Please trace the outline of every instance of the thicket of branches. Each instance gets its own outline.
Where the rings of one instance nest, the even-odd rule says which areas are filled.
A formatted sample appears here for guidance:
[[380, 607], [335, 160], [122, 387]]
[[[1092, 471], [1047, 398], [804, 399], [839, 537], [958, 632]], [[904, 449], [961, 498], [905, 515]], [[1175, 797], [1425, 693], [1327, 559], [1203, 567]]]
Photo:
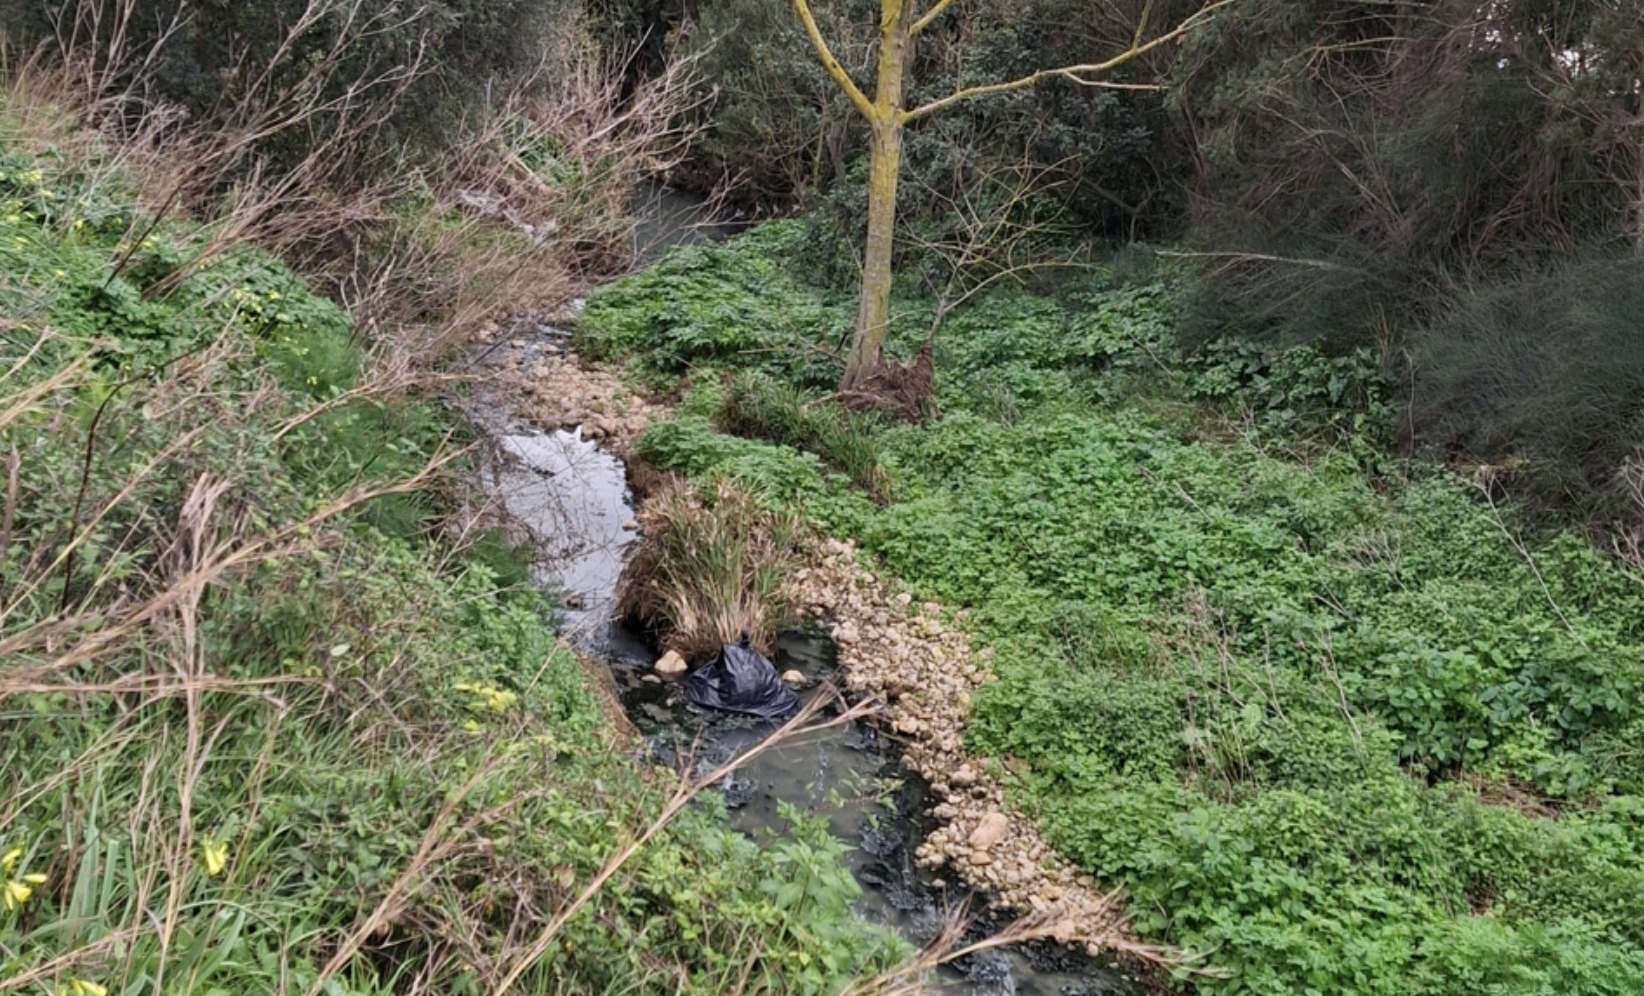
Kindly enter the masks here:
[[[931, 248], [969, 241], [978, 216], [1009, 216], [1013, 225], [1055, 226], [1067, 236], [1158, 237], [1179, 217], [1182, 157], [1159, 94], [1094, 89], [1054, 79], [1036, 87], [968, 103], [917, 123], [906, 135], [897, 210], [907, 236], [899, 258], [905, 266], [932, 262]], [[867, 134], [849, 101], [823, 70], [787, 0], [722, 0], [662, 6], [634, 1], [609, 3], [611, 22], [658, 35], [677, 25], [690, 26], [679, 46], [699, 59], [705, 94], [701, 137], [680, 177], [703, 188], [728, 181], [736, 198], [755, 210], [811, 209], [812, 264], [839, 283], [852, 282], [868, 206], [865, 185]], [[1055, 0], [1008, 3], [989, 1], [955, 4], [921, 36], [910, 71], [910, 102], [924, 102], [975, 84], [1019, 77], [1048, 65], [1075, 64], [1128, 46], [1144, 0], [1114, 0], [1096, 5]], [[858, 80], [871, 80], [877, 6], [860, 0], [845, 0], [816, 7], [841, 60]], [[1162, 56], [1141, 61], [1114, 77], [1120, 82], [1157, 75], [1169, 62]], [[1164, 23], [1170, 4], [1154, 4], [1155, 23]]]
[[1372, 4], [1335, 0], [1247, 0], [1191, 42], [1174, 96], [1196, 157], [1191, 229], [1206, 266], [1193, 332], [1202, 339], [1228, 334], [1345, 348], [1378, 344], [1411, 396], [1405, 442], [1461, 460], [1508, 466], [1542, 498], [1602, 500], [1641, 438], [1636, 385], [1644, 380], [1644, 349], [1624, 329], [1636, 322], [1644, 243], [1644, 10], [1625, 0], [1396, 0]]
[[[469, 113], [507, 93], [514, 83], [542, 68], [554, 35], [579, 18], [582, 7], [578, 0], [434, 0], [408, 5], [379, 0], [271, 0], [255, 3], [220, 3], [185, 0], [133, 0], [117, 3], [88, 0], [60, 5], [31, 0], [0, 0], [0, 22], [20, 45], [98, 52], [104, 66], [128, 83], [145, 87], [147, 96], [183, 106], [196, 119], [234, 127], [244, 105], [263, 105], [280, 94], [314, 86], [313, 66], [328, 63], [322, 94], [328, 102], [386, 116], [391, 136], [423, 145], [441, 145]], [[282, 138], [285, 155], [296, 159], [309, 150], [304, 135], [293, 133]]]

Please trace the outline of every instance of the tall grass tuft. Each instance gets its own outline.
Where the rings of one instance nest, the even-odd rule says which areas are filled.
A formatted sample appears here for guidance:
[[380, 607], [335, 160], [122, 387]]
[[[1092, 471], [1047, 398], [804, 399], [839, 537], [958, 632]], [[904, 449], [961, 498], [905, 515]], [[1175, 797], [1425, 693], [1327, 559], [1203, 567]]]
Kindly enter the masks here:
[[781, 591], [785, 576], [798, 565], [798, 547], [804, 527], [794, 513], [769, 509], [753, 494], [727, 481], [703, 488], [673, 478], [652, 492], [640, 514], [645, 539], [627, 571], [619, 608], [625, 617], [634, 619], [659, 636], [663, 645], [688, 657], [704, 655], [748, 632], [756, 648], [769, 655], [774, 649], [776, 629], [790, 608]]

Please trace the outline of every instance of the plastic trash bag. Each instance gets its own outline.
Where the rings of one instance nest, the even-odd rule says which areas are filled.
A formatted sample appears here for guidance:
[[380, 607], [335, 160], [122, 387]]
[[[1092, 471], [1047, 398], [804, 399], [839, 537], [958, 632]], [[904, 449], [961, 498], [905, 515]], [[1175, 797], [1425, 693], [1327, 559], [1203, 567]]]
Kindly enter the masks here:
[[771, 662], [750, 648], [745, 636], [739, 645], [724, 645], [712, 661], [689, 674], [684, 681], [687, 697], [696, 705], [770, 719], [783, 719], [798, 708], [798, 697], [781, 679]]

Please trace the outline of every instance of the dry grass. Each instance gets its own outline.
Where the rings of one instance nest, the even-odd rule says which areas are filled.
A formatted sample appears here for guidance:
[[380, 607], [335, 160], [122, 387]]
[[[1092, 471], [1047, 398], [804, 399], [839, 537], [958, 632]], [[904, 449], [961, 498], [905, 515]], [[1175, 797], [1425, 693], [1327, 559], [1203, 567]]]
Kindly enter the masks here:
[[964, 909], [951, 911], [941, 931], [916, 956], [886, 973], [860, 980], [846, 989], [840, 996], [916, 996], [940, 990], [932, 984], [932, 973], [939, 967], [986, 951], [1043, 941], [1098, 949], [1141, 968], [1170, 968], [1211, 977], [1226, 977], [1222, 971], [1201, 968], [1185, 958], [1179, 950], [1137, 942], [1117, 912], [1122, 903], [1117, 893], [1106, 896], [1116, 914], [1100, 921], [1105, 925], [1095, 931], [1083, 926], [1090, 916], [1077, 916], [1058, 906], [1024, 915], [995, 934], [967, 944], [963, 941], [970, 922]]
[[624, 617], [637, 620], [659, 636], [663, 646], [691, 658], [709, 653], [749, 632], [755, 647], [767, 655], [774, 650], [776, 629], [790, 609], [782, 592], [782, 579], [799, 564], [797, 545], [804, 532], [797, 515], [766, 509], [755, 496], [725, 481], [703, 491], [680, 479], [672, 479], [654, 489], [639, 514], [644, 539], [626, 574], [618, 608]]
[[[249, 96], [212, 118], [198, 120], [160, 97], [154, 71], [177, 41], [175, 24], [147, 52], [132, 48], [130, 27], [144, 9], [138, 0], [79, 0], [63, 13], [57, 40], [20, 63], [8, 79], [7, 126], [27, 146], [60, 148], [102, 186], [134, 189], [145, 212], [126, 239], [133, 246], [172, 217], [189, 217], [210, 235], [205, 245], [150, 293], [165, 293], [224, 254], [254, 244], [277, 256], [349, 309], [365, 341], [393, 350], [381, 363], [426, 368], [498, 314], [543, 311], [580, 292], [588, 280], [625, 269], [634, 259], [629, 198], [641, 181], [678, 165], [694, 137], [688, 113], [701, 98], [693, 62], [672, 60], [653, 76], [629, 85], [630, 56], [601, 49], [586, 24], [567, 24], [542, 55], [539, 68], [470, 119], [443, 153], [424, 152], [413, 169], [385, 128], [410, 87], [431, 70], [417, 56], [360, 80], [344, 78], [345, 67], [383, 32], [425, 28], [426, 9], [378, 9], [367, 0], [307, 0], [269, 62], [235, 67]], [[300, 39], [322, 22], [352, 24], [324, 54], [295, 66]], [[551, 164], [527, 164], [527, 147], [554, 149]], [[282, 152], [295, 139], [306, 153], [293, 162]], [[265, 85], [295, 72], [295, 83]], [[114, 260], [115, 275], [131, 260]]]

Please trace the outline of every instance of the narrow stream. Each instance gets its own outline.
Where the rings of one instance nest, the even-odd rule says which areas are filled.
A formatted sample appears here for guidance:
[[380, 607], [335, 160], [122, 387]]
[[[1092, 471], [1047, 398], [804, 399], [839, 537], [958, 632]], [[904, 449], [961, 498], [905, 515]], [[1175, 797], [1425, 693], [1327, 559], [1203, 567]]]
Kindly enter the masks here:
[[[482, 484], [526, 532], [537, 555], [532, 576], [566, 605], [562, 632], [582, 653], [608, 660], [624, 707], [658, 761], [674, 764], [687, 757], [706, 771], [761, 741], [776, 724], [699, 709], [651, 672], [656, 652], [614, 620], [615, 594], [623, 567], [638, 537], [624, 466], [618, 458], [577, 432], [542, 432], [512, 417], [505, 402], [482, 391], [467, 405], [469, 417], [488, 445]], [[900, 766], [898, 747], [865, 722], [793, 740], [747, 763], [720, 786], [734, 828], [764, 841], [786, 830], [778, 805], [785, 802], [806, 815], [826, 816], [831, 832], [852, 846], [847, 863], [864, 891], [855, 908], [859, 915], [921, 945], [940, 931], [947, 909], [962, 904], [979, 913], [987, 905], [968, 889], [943, 882], [915, 865], [912, 852], [931, 827], [925, 825], [924, 783]], [[1047, 943], [984, 953], [943, 969], [941, 991], [974, 996], [1088, 996], [1138, 990], [1094, 959]], [[776, 659], [778, 671], [797, 669], [809, 679], [802, 697], [820, 695], [837, 674], [835, 645], [824, 635], [794, 631], [782, 634]], [[510, 364], [570, 348], [566, 331], [527, 321], [510, 330], [506, 349], [493, 348], [477, 359], [481, 365]], [[654, 189], [650, 195], [661, 208], [656, 232], [674, 226], [675, 242], [700, 240], [705, 229], [680, 221], [699, 216], [677, 193]], [[972, 929], [978, 937], [999, 926], [983, 916]]]

